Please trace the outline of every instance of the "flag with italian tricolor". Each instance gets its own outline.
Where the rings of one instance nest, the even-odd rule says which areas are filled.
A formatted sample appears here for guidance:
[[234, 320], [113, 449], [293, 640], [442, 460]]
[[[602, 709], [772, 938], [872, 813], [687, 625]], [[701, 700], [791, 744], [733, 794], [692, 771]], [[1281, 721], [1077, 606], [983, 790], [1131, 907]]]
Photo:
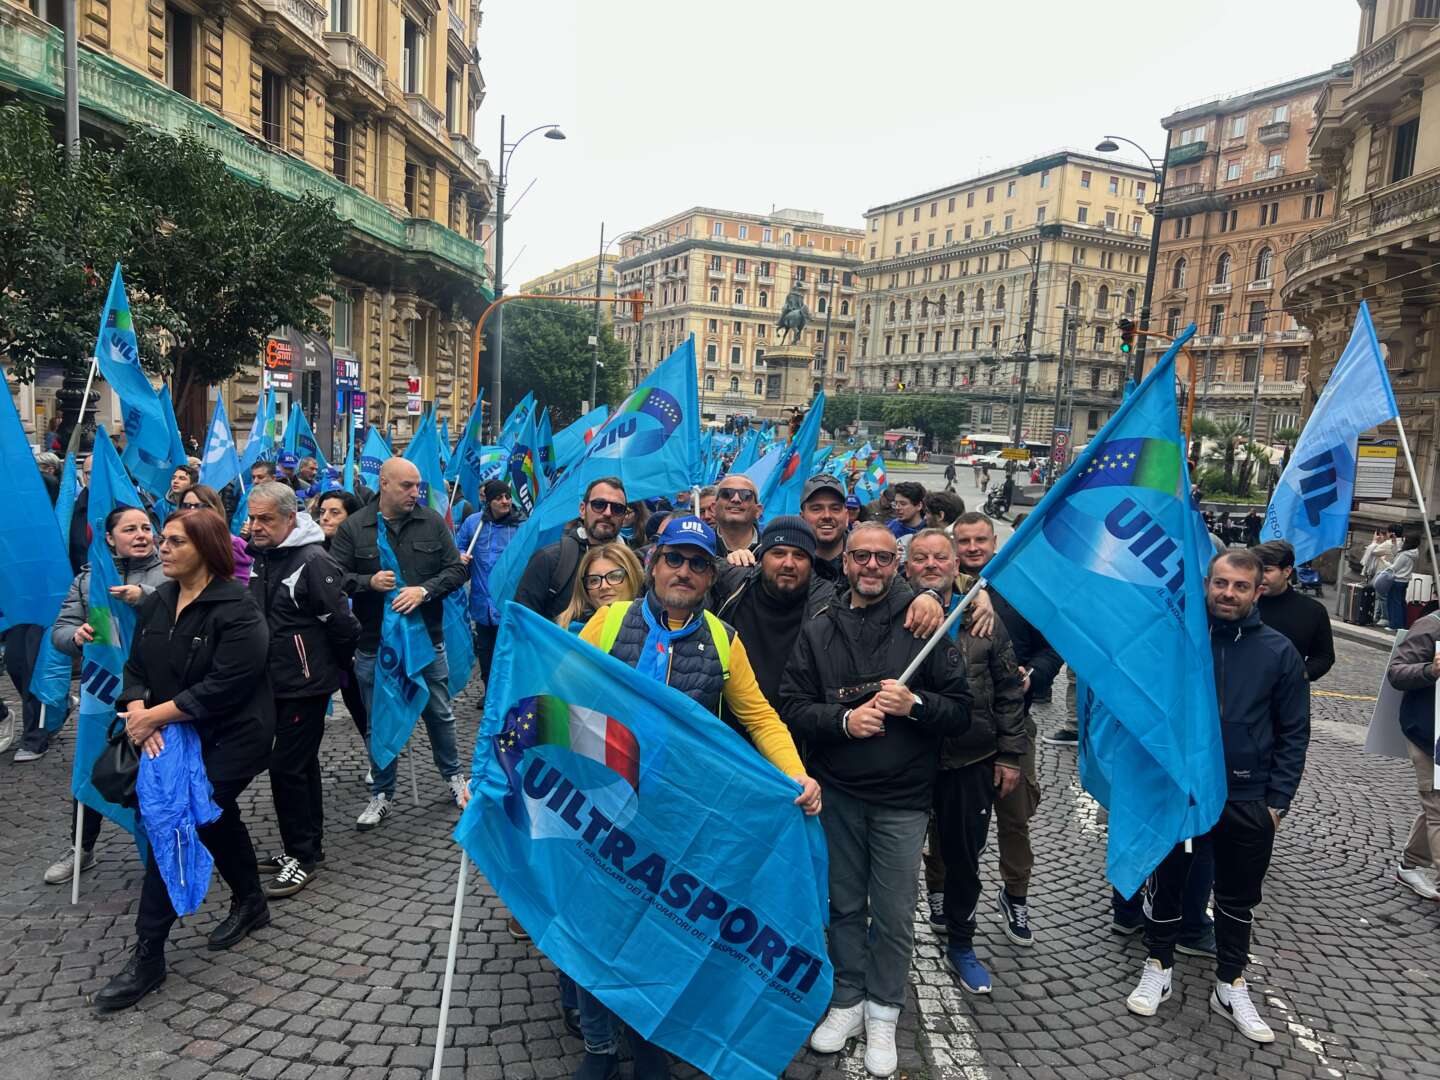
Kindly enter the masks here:
[[560, 747], [596, 761], [618, 774], [638, 792], [640, 756], [638, 744], [632, 732], [619, 721], [597, 710], [572, 704], [554, 695], [537, 695], [520, 699], [507, 713], [501, 732], [496, 737], [497, 754], [518, 756], [539, 745]]

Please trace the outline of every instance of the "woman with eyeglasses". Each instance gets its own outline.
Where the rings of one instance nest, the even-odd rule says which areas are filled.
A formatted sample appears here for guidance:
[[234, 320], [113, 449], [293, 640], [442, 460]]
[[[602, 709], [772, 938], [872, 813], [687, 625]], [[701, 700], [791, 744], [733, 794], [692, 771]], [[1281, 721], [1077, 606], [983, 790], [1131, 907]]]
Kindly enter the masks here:
[[[155, 543], [151, 518], [144, 510], [121, 506], [108, 515], [104, 527], [105, 540], [112, 553], [122, 584], [111, 588], [111, 592], [136, 608], [166, 580]], [[88, 621], [90, 567], [87, 562], [75, 578], [51, 632], [52, 646], [63, 654], [79, 659], [84, 645], [94, 640], [94, 629]], [[102, 815], [87, 806], [83, 810], [80, 869], [82, 873], [95, 865], [94, 850], [101, 826]], [[74, 871], [73, 850], [47, 868], [43, 876], [46, 883], [58, 885], [70, 882]], [[73, 835], [73, 807], [69, 834]]]
[[[213, 509], [224, 521], [229, 521], [229, 515], [219, 494], [214, 488], [203, 484], [194, 484], [181, 493], [175, 512], [186, 513], [203, 508]], [[246, 538], [232, 535], [231, 542], [234, 564], [234, 578], [242, 584], [248, 584], [254, 559], [248, 552]]]
[[555, 620], [557, 624], [573, 633], [577, 633], [598, 609], [613, 602], [636, 599], [643, 585], [644, 573], [637, 556], [624, 543], [612, 542], [589, 549], [579, 564], [569, 605]]
[[[192, 724], [200, 740], [202, 763], [221, 817], [195, 830], [233, 894], [229, 914], [208, 936], [209, 950], [226, 950], [271, 921], [252, 843], [236, 801], [255, 776], [267, 769], [275, 725], [273, 693], [267, 667], [269, 632], [259, 608], [246, 587], [233, 579], [233, 554], [226, 520], [207, 507], [172, 515], [165, 523], [160, 550], [166, 581], [142, 604], [117, 705], [126, 733], [140, 753], [155, 756], [162, 749], [170, 724]], [[138, 946], [124, 967], [94, 998], [101, 1010], [127, 1009], [163, 982], [166, 972], [164, 946], [176, 914], [152, 849], [148, 854], [136, 923]]]

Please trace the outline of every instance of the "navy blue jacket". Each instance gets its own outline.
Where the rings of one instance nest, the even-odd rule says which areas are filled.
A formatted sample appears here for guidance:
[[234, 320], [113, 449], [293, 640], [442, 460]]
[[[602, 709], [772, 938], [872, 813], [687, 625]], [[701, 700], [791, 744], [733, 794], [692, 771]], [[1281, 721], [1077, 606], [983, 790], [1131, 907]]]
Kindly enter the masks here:
[[1211, 643], [1230, 801], [1264, 800], [1268, 807], [1287, 811], [1301, 780], [1310, 734], [1309, 689], [1302, 660], [1290, 641], [1278, 631], [1264, 625], [1254, 607], [1238, 622], [1210, 617]]

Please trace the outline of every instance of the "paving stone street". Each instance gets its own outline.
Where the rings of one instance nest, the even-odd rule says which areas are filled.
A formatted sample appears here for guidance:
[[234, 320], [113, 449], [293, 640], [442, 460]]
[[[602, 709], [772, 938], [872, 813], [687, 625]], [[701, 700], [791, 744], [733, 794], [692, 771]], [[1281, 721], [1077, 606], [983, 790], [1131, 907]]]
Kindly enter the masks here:
[[[1300, 797], [1280, 836], [1255, 931], [1251, 976], [1278, 1040], [1268, 1048], [1255, 1048], [1208, 1010], [1209, 964], [1180, 957], [1174, 998], [1150, 1021], [1128, 1015], [1123, 1004], [1144, 959], [1141, 940], [1112, 935], [1103, 869], [1105, 834], [1094, 803], [1077, 786], [1074, 751], [1042, 745], [1039, 758], [1044, 797], [1033, 826], [1037, 863], [1031, 893], [1035, 946], [1022, 950], [1007, 943], [994, 910], [996, 863], [988, 850], [977, 948], [995, 975], [991, 997], [966, 997], [944, 968], [942, 944], [923, 924], [918, 934], [911, 1003], [901, 1029], [901, 1075], [911, 1078], [1060, 1077], [1440, 1077], [1433, 1032], [1440, 1029], [1440, 905], [1427, 904], [1393, 883], [1393, 862], [1416, 806], [1408, 764], [1363, 756], [1361, 748], [1384, 653], [1339, 641], [1340, 663], [1316, 689], [1314, 737]], [[67, 849], [72, 823], [67, 792], [73, 739], [68, 734], [38, 763], [0, 762], [0, 854], [6, 870], [0, 892], [0, 1080], [253, 1077], [292, 1080], [413, 1080], [429, 1073], [458, 855], [448, 835], [457, 816], [430, 764], [422, 726], [416, 741], [420, 805], [413, 805], [404, 769], [398, 810], [376, 833], [357, 833], [352, 822], [364, 802], [362, 746], [343, 712], [336, 712], [323, 746], [328, 863], [304, 893], [273, 903], [274, 923], [228, 953], [206, 953], [203, 938], [227, 908], [227, 891], [217, 880], [203, 908], [172, 933], [166, 985], [130, 1012], [101, 1018], [87, 1002], [129, 951], [141, 875], [133, 846], [107, 824], [78, 906], [70, 906], [68, 888], [43, 885], [42, 870]], [[446, 1077], [569, 1077], [583, 1049], [563, 1025], [554, 968], [506, 932], [504, 907], [484, 881], [468, 894]], [[830, 1060], [802, 1051], [784, 1075], [800, 1080], [863, 1076], [862, 1048]], [[259, 852], [279, 848], [268, 785], [262, 776], [241, 801]], [[459, 704], [462, 745], [473, 740], [476, 706], [467, 696]], [[1044, 731], [1064, 706], [1060, 687], [1038, 714]]]

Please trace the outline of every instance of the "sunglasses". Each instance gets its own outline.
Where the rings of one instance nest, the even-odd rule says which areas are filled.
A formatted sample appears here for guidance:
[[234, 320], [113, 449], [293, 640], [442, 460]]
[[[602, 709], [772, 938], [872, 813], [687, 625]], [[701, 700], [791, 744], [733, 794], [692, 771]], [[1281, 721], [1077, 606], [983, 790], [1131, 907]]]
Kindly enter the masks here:
[[868, 565], [872, 560], [877, 567], [887, 567], [893, 564], [897, 558], [897, 553], [888, 551], [853, 550], [845, 553], [859, 565]]
[[596, 514], [604, 514], [608, 513], [614, 516], [623, 516], [629, 512], [629, 507], [626, 503], [612, 501], [599, 498], [593, 498], [588, 501], [589, 508]]
[[184, 502], [182, 501], [176, 509], [189, 510], [203, 508], [206, 504], [199, 502]]
[[678, 569], [687, 564], [692, 572], [699, 574], [713, 570], [713, 560], [707, 556], [694, 556], [688, 557], [673, 551], [666, 551], [660, 554], [667, 566], [673, 569]]
[[589, 591], [600, 587], [603, 582], [612, 585], [618, 585], [624, 582], [628, 576], [627, 571], [621, 567], [602, 574], [588, 574], [583, 577], [584, 587]]
[[725, 501], [738, 501], [745, 505], [756, 500], [756, 493], [747, 489], [730, 489], [722, 488], [717, 490], [716, 495], [717, 499]]

